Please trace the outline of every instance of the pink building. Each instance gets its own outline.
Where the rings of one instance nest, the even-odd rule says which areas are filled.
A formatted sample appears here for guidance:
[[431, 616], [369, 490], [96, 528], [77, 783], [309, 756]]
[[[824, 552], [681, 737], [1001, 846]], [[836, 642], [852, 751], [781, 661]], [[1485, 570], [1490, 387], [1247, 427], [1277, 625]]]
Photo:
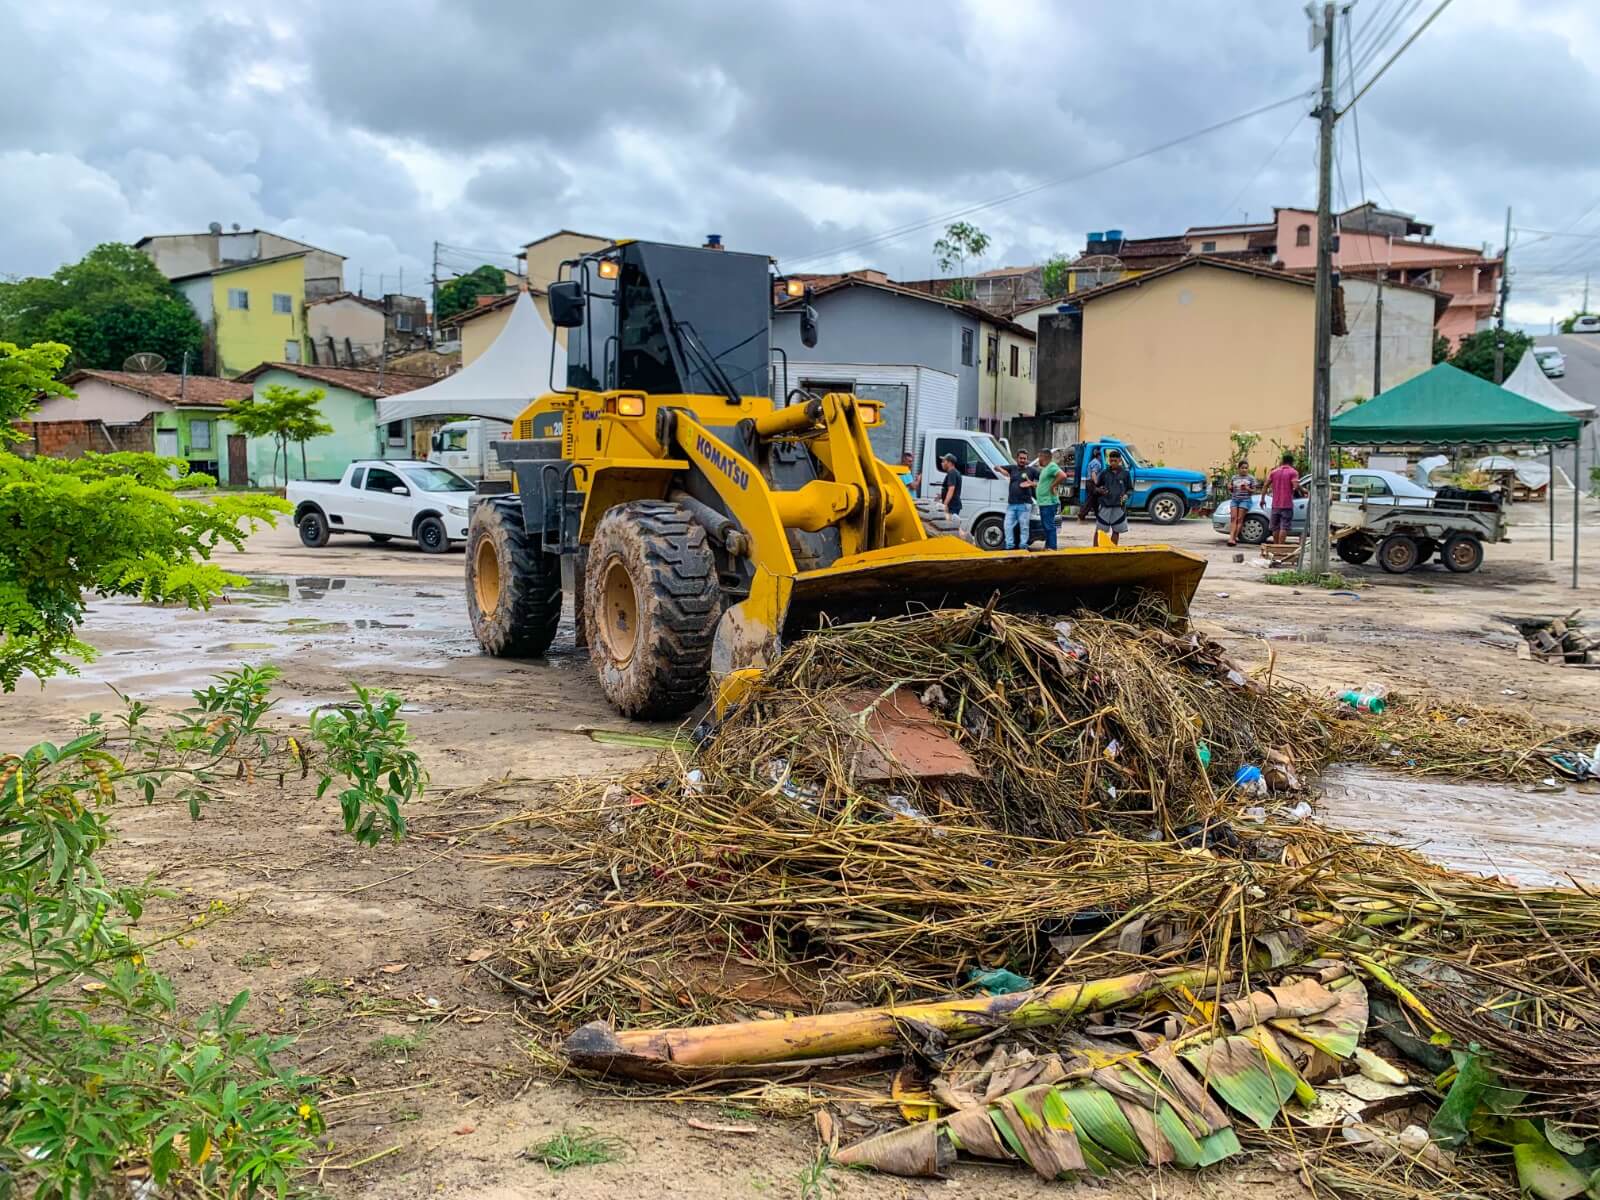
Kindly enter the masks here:
[[[1494, 313], [1500, 284], [1501, 258], [1488, 258], [1478, 249], [1423, 240], [1433, 229], [1407, 214], [1388, 212], [1366, 204], [1339, 215], [1339, 245], [1334, 265], [1341, 273], [1421, 286], [1447, 294], [1449, 303], [1435, 329], [1453, 343], [1487, 325]], [[1314, 272], [1316, 259], [1316, 213], [1311, 210], [1277, 208], [1276, 258], [1287, 271]]]

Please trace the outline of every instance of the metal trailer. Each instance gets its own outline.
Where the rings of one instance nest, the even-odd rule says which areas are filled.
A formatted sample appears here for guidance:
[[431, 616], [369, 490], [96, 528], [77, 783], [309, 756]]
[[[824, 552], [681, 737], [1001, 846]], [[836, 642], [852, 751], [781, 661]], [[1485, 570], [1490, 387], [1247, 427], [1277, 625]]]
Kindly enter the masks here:
[[1477, 570], [1484, 558], [1483, 544], [1504, 541], [1507, 521], [1499, 498], [1438, 497], [1428, 500], [1334, 503], [1330, 511], [1335, 551], [1343, 562], [1360, 565], [1374, 558], [1385, 572], [1401, 575], [1436, 557], [1452, 572], [1465, 573]]

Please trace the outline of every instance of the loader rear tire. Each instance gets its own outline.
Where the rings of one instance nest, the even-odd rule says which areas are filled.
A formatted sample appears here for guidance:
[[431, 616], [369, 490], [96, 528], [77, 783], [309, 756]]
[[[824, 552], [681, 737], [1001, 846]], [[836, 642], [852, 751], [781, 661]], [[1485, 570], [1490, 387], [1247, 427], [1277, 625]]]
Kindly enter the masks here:
[[584, 582], [590, 653], [602, 691], [611, 705], [624, 716], [651, 719], [671, 718], [687, 713], [706, 697], [715, 632], [722, 613], [722, 591], [707, 532], [682, 505], [661, 501], [635, 501], [613, 508], [602, 517], [590, 542]]
[[543, 654], [555, 639], [561, 611], [561, 579], [559, 555], [543, 553], [526, 532], [520, 498], [512, 496], [481, 501], [473, 510], [466, 546], [466, 590], [470, 621], [479, 645], [490, 655], [506, 657], [535, 657]]
[[930, 500], [918, 500], [916, 506], [925, 533], [928, 537], [953, 536], [972, 543], [973, 538], [962, 530], [959, 518], [948, 513], [938, 501]]

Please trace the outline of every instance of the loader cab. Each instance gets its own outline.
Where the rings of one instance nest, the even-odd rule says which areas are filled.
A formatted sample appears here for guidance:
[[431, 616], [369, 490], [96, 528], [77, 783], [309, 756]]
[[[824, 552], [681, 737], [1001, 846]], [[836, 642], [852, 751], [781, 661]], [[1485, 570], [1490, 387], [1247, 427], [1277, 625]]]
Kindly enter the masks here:
[[553, 325], [569, 328], [566, 387], [596, 391], [633, 390], [656, 395], [703, 395], [737, 397], [769, 395], [771, 278], [766, 256], [629, 240], [561, 265], [563, 277], [548, 290]]

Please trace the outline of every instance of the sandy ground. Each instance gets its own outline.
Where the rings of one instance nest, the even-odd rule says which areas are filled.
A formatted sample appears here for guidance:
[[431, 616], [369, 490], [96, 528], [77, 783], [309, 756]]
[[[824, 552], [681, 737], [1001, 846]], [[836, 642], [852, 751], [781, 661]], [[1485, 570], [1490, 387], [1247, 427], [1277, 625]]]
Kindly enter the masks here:
[[[326, 1082], [332, 1147], [320, 1182], [341, 1197], [797, 1196], [816, 1143], [809, 1122], [755, 1117], [756, 1135], [699, 1133], [686, 1120], [751, 1121], [709, 1105], [651, 1105], [548, 1079], [534, 1068], [533, 1031], [518, 1022], [511, 996], [470, 960], [494, 920], [533, 908], [557, 881], [497, 865], [494, 855], [536, 834], [517, 824], [485, 831], [555, 779], [619, 769], [649, 753], [595, 743], [585, 729], [628, 727], [600, 702], [567, 625], [547, 661], [511, 662], [481, 657], [465, 623], [461, 553], [433, 557], [407, 547], [338, 541], [321, 552], [302, 548], [289, 528], [260, 532], [230, 564], [252, 582], [205, 614], [152, 609], [121, 602], [95, 603], [84, 634], [103, 654], [81, 674], [0, 698], [0, 747], [60, 736], [89, 711], [116, 706], [108, 684], [161, 706], [179, 707], [207, 674], [244, 661], [279, 665], [285, 718], [346, 693], [350, 679], [398, 691], [435, 786], [412, 811], [413, 834], [403, 845], [360, 849], [338, 831], [336, 811], [293, 787], [250, 787], [193, 825], [176, 805], [128, 806], [118, 817], [123, 838], [106, 860], [114, 877], [155, 875], [181, 897], [146, 914], [150, 933], [210, 910], [224, 914], [160, 956], [190, 1011], [249, 987], [251, 1021], [300, 1036], [294, 1053]], [[1205, 554], [1211, 563], [1193, 608], [1196, 621], [1244, 661], [1323, 689], [1381, 680], [1398, 692], [1424, 688], [1576, 719], [1600, 716], [1600, 674], [1519, 661], [1505, 614], [1600, 612], [1600, 511], [1584, 505], [1583, 588], [1570, 589], [1570, 509], [1557, 504], [1562, 536], [1551, 564], [1542, 525], [1518, 524], [1515, 543], [1493, 547], [1480, 574], [1456, 577], [1436, 567], [1399, 578], [1360, 568], [1355, 596], [1266, 586], [1248, 551], [1243, 562], [1202, 522], [1165, 532], [1136, 525], [1131, 542], [1164, 540]], [[1348, 773], [1329, 781], [1325, 817], [1418, 844], [1453, 864], [1552, 879], [1568, 872], [1600, 882], [1589, 796], [1409, 784]], [[826, 1179], [843, 1197], [1060, 1196], [1023, 1173], [970, 1167], [949, 1183], [923, 1184], [834, 1170]], [[586, 1125], [624, 1138], [631, 1150], [621, 1162], [554, 1174], [524, 1158], [523, 1149], [567, 1125]], [[1098, 1193], [1113, 1196], [1294, 1194], [1293, 1179], [1256, 1167], [1191, 1179], [1135, 1178]], [[521, 782], [478, 794], [477, 785], [506, 774]], [[1067, 544], [1082, 544], [1084, 526], [1066, 526]], [[1545, 511], [1528, 508], [1518, 520], [1543, 521]]]

